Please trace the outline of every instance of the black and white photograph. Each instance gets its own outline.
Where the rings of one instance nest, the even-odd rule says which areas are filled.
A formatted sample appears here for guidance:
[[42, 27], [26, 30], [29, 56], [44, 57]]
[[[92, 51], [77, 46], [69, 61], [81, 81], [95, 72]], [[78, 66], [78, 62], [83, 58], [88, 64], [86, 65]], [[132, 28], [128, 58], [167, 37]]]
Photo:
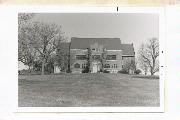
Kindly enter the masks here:
[[18, 13], [18, 107], [160, 107], [160, 65], [159, 34], [159, 14], [153, 13]]

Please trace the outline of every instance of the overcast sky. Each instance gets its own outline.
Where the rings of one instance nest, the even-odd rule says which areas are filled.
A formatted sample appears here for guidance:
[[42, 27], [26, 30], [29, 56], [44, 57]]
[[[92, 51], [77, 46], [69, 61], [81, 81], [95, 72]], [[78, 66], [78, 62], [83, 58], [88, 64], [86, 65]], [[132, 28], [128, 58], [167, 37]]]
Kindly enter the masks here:
[[65, 31], [65, 36], [70, 40], [71, 37], [105, 37], [112, 38], [116, 37], [121, 39], [122, 43], [132, 43], [134, 44], [135, 52], [137, 52], [140, 45], [144, 42], [153, 37], [159, 37], [159, 25], [158, 14], [153, 14], [131, 13], [118, 13], [120, 14], [114, 13], [99, 13], [93, 14], [95, 13], [66, 13], [56, 14], [48, 13], [50, 14], [43, 13], [42, 14], [38, 14], [34, 17], [34, 21], [35, 20], [46, 22], [55, 23], [62, 26], [62, 29], [64, 33]]

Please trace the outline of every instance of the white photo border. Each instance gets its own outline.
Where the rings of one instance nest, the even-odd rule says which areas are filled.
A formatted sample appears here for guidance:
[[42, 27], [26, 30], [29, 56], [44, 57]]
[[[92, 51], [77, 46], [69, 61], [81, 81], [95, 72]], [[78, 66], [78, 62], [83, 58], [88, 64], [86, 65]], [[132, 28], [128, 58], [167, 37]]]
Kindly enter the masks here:
[[15, 62], [12, 70], [17, 72], [13, 75], [16, 76], [15, 80], [16, 81], [11, 84], [13, 84], [17, 87], [13, 87], [14, 91], [13, 97], [16, 101], [13, 105], [13, 112], [60, 112], [79, 113], [84, 112], [88, 113], [95, 112], [106, 112], [104, 113], [110, 112], [108, 113], [117, 112], [128, 112], [126, 113], [133, 112], [142, 112], [140, 113], [147, 112], [152, 112], [150, 113], [159, 112], [164, 112], [165, 110], [165, 58], [165, 52], [166, 54], [165, 47], [165, 39], [166, 41], [165, 32], [165, 12], [163, 7], [128, 7], [122, 6], [124, 7], [118, 7], [118, 11], [117, 11], [116, 7], [91, 7], [73, 6], [75, 7], [67, 6], [53, 6], [55, 5], [49, 6], [39, 6], [41, 5], [35, 6], [27, 6], [23, 5], [25, 6], [3, 6], [4, 8], [8, 7], [13, 8], [9, 11], [9, 8], [5, 10], [7, 10], [11, 13], [8, 14], [13, 14], [14, 25], [11, 31], [11, 32], [15, 32], [11, 35], [14, 39], [15, 43], [14, 47], [16, 50], [16, 56], [13, 57], [17, 60], [18, 52], [17, 48], [18, 44], [18, 13], [116, 13], [150, 13], [159, 14], [159, 35], [160, 55], [160, 63], [159, 61], [160, 67], [160, 73], [159, 71], [160, 77], [159, 83], [160, 89], [160, 106], [158, 107], [18, 107], [18, 72], [17, 61]]

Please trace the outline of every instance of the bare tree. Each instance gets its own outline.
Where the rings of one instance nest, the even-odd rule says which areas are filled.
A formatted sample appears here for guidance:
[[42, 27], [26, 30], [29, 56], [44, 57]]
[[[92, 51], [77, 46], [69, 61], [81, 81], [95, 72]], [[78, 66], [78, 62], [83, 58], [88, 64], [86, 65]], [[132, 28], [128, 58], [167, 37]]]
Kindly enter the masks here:
[[57, 60], [55, 60], [58, 66], [61, 70], [65, 72], [65, 71], [69, 72], [70, 71], [69, 68], [69, 62], [70, 64], [69, 57], [70, 52], [69, 54], [70, 50], [69, 52], [70, 43], [64, 42], [65, 43], [61, 43], [60, 46], [59, 44], [57, 49], [56, 52], [56, 58], [55, 59]]
[[106, 48], [103, 47], [101, 51], [102, 51], [100, 59], [101, 67], [102, 71], [104, 71], [104, 67], [106, 62], [107, 56], [107, 52]]
[[143, 70], [145, 75], [147, 75], [148, 69], [148, 64], [144, 62], [142, 58], [140, 56], [138, 59], [139, 67]]
[[151, 75], [155, 75], [153, 74], [159, 71], [159, 46], [158, 40], [157, 38], [153, 38], [149, 40], [148, 43], [144, 44], [142, 44], [139, 50], [139, 54], [140, 64], [145, 64], [142, 66], [146, 67], [144, 66], [148, 66], [148, 67], [150, 71]]
[[36, 57], [36, 51], [32, 48], [29, 46], [26, 34], [26, 29], [29, 22], [31, 22], [31, 20], [34, 16], [36, 14], [30, 13], [19, 13], [18, 16], [18, 61], [20, 61], [29, 67], [29, 71], [30, 69], [33, 64]]
[[51, 24], [39, 22], [34, 22], [32, 23], [27, 25], [26, 30], [24, 31], [26, 38], [27, 42], [25, 43], [31, 48], [37, 52], [37, 54], [36, 54], [39, 60], [41, 61], [42, 65], [41, 73], [44, 74], [46, 64], [49, 58], [54, 54], [56, 49], [60, 43], [60, 42], [64, 40], [63, 33], [61, 31], [61, 27], [54, 24]]
[[87, 61], [86, 68], [85, 68], [87, 73], [90, 73], [91, 71], [90, 66], [91, 68], [92, 56], [92, 52], [90, 47], [88, 48], [87, 49], [87, 57], [86, 55]]
[[131, 59], [129, 60], [127, 60], [124, 64], [124, 65], [123, 69], [127, 71], [129, 74], [130, 72], [130, 70], [135, 71], [136, 69], [136, 65], [135, 60]]
[[34, 17], [36, 15], [33, 13], [19, 13], [18, 16], [18, 24], [20, 28], [22, 24], [25, 23], [26, 23]]

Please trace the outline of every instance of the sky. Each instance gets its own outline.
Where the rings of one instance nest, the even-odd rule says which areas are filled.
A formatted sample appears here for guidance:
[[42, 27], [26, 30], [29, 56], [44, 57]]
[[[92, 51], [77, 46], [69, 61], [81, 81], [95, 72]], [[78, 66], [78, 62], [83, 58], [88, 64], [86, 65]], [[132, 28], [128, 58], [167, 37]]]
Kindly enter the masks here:
[[36, 14], [34, 18], [32, 18], [36, 21], [39, 21], [58, 24], [62, 27], [62, 31], [65, 32], [65, 35], [70, 41], [71, 37], [88, 37], [92, 38], [97, 37], [120, 38], [122, 43], [130, 44], [132, 43], [134, 44], [135, 52], [137, 52], [139, 48], [140, 45], [144, 42], [144, 43], [149, 39], [153, 37], [159, 38], [159, 25], [158, 14], [154, 14], [134, 13], [118, 13], [120, 14], [114, 13], [47, 13], [42, 13], [40, 14]]
[[65, 34], [64, 34], [68, 39], [70, 42], [71, 37], [85, 37], [96, 38], [94, 37], [102, 38], [106, 37], [111, 38], [120, 38], [122, 43], [129, 44], [133, 43], [136, 55], [137, 53], [139, 48], [142, 43], [146, 43], [150, 38], [154, 37], [159, 38], [159, 18], [158, 14], [136, 13], [38, 13], [34, 15], [33, 21], [40, 21], [50, 23], [54, 23], [60, 26], [61, 26], [62, 30]]

